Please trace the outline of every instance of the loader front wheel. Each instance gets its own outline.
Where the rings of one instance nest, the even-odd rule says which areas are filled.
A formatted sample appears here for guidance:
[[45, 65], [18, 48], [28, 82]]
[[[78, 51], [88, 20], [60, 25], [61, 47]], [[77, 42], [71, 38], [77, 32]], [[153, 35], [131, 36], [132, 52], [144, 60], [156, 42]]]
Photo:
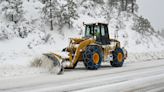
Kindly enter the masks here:
[[97, 46], [88, 46], [86, 49], [86, 50], [83, 55], [84, 64], [87, 69], [93, 70], [98, 69], [101, 65], [101, 63], [103, 59], [102, 57], [103, 57], [101, 49]]
[[123, 50], [120, 48], [116, 48], [114, 52], [113, 50], [113, 61], [110, 61], [111, 65], [114, 67], [122, 67], [122, 66], [124, 62], [124, 57]]

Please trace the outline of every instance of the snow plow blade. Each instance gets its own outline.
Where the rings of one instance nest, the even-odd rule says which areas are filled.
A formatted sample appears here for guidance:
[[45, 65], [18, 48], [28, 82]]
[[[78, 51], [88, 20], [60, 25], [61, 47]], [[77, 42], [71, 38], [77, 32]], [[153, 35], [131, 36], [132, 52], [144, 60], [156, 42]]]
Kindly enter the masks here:
[[39, 58], [35, 58], [34, 62], [32, 62], [32, 66], [36, 67], [40, 67], [43, 68], [48, 69], [49, 72], [55, 74], [63, 74], [64, 70], [64, 68], [62, 64], [62, 58], [61, 58], [57, 55], [53, 53], [45, 53]]

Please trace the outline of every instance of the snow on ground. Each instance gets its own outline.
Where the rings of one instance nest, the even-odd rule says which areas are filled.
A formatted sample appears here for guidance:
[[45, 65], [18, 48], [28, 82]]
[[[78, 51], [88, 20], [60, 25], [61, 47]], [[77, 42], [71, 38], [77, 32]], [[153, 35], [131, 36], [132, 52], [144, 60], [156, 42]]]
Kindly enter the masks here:
[[[67, 32], [62, 35], [61, 35], [58, 33], [53, 32], [49, 32], [49, 34], [42, 32], [36, 30], [35, 33], [33, 33], [29, 34], [27, 38], [24, 39], [20, 38], [15, 38], [11, 40], [4, 40], [0, 41], [0, 78], [12, 77], [25, 76], [25, 75], [38, 74], [44, 72], [50, 73], [48, 71], [31, 67], [31, 62], [35, 59], [33, 58], [39, 57], [44, 53], [55, 52], [59, 52], [64, 48], [67, 46], [68, 46], [70, 36], [71, 37], [77, 37], [78, 35], [78, 34], [75, 30], [74, 34], [71, 35], [67, 33]], [[46, 41], [41, 39], [41, 38], [45, 39], [47, 36], [48, 35], [50, 36], [47, 42], [44, 42]], [[67, 38], [63, 37], [66, 36], [67, 36]]]
[[163, 76], [164, 70], [164, 62], [163, 58], [162, 60], [156, 60], [148, 61], [144, 62], [144, 61], [133, 63], [125, 63], [124, 67], [120, 68], [115, 68], [108, 65], [103, 67], [98, 70], [92, 70], [94, 71], [84, 69], [84, 65], [83, 67], [78, 67], [74, 70], [70, 69], [65, 71], [64, 75], [58, 75], [58, 76], [50, 74], [41, 73], [37, 75], [32, 75], [34, 74], [24, 76], [22, 77], [20, 76], [16, 78], [10, 78], [0, 79], [1, 84], [0, 85], [0, 91], [7, 92], [55, 92], [75, 91], [78, 92], [97, 92], [101, 91], [106, 92], [136, 92], [141, 91], [141, 92], [157, 90], [163, 92], [164, 88], [163, 86], [164, 82], [164, 74]]

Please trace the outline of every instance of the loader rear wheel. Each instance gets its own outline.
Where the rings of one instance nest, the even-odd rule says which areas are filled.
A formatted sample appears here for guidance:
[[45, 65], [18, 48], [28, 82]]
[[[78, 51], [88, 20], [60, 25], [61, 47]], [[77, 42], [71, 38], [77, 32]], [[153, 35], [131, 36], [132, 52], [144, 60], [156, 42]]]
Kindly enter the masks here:
[[98, 69], [101, 65], [101, 63], [103, 60], [102, 56], [103, 57], [101, 49], [97, 46], [88, 46], [86, 49], [86, 50], [83, 55], [84, 64], [87, 69], [93, 70]]
[[124, 62], [124, 57], [123, 50], [120, 48], [116, 48], [114, 52], [113, 53], [113, 61], [110, 62], [113, 67], [122, 67], [122, 66]]

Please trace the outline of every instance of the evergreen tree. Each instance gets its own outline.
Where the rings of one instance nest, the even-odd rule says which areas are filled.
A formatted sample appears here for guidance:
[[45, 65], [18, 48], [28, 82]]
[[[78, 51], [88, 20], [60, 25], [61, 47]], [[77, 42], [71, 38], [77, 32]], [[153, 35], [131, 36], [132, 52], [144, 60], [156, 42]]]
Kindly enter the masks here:
[[134, 20], [134, 24], [132, 29], [135, 30], [143, 35], [150, 35], [154, 33], [155, 32], [150, 23], [148, 20], [149, 19], [146, 19], [141, 16], [139, 17], [138, 18]]
[[116, 7], [120, 4], [118, 4], [119, 0], [108, 0], [108, 3], [109, 7]]
[[105, 3], [104, 0], [94, 0], [92, 1], [98, 4], [104, 4]]
[[76, 11], [77, 7], [73, 0], [66, 0], [66, 4], [65, 5], [61, 5], [60, 8], [60, 10], [58, 14], [58, 19], [57, 17], [58, 21], [58, 25], [60, 26], [61, 29], [65, 24], [68, 24], [70, 28], [72, 25], [72, 21], [73, 19], [77, 19], [78, 18], [77, 9]]
[[68, 24], [70, 27], [72, 24], [72, 19], [76, 19], [78, 16], [77, 12], [76, 11], [76, 5], [73, 0], [68, 0], [64, 1], [67, 3], [62, 4], [57, 0], [42, 0], [42, 3], [46, 5], [43, 8], [44, 17], [48, 22], [49, 20], [50, 24], [51, 30], [53, 30], [53, 26], [56, 25], [57, 25], [61, 28], [66, 24]]
[[136, 0], [131, 0], [131, 12], [134, 13], [135, 9], [137, 12], [136, 7]]
[[130, 12], [134, 13], [138, 11], [138, 4], [137, 6], [136, 0], [126, 0], [125, 10], [129, 12]]
[[134, 13], [134, 12], [138, 10], [138, 7], [136, 3], [136, 0], [108, 0], [108, 5], [112, 8], [116, 8], [120, 10], [121, 11], [125, 11]]
[[58, 3], [57, 0], [41, 0], [44, 5], [43, 10], [42, 9], [44, 16], [44, 20], [45, 18], [47, 23], [48, 21], [50, 24], [50, 29], [52, 30], [55, 28], [53, 28], [55, 21], [55, 16], [57, 13], [58, 8], [57, 10]]
[[9, 21], [12, 21], [16, 23], [17, 23], [21, 18], [22, 20], [23, 14], [22, 4], [23, 4], [22, 0], [2, 0], [1, 3], [2, 9], [1, 7], [2, 13]]

